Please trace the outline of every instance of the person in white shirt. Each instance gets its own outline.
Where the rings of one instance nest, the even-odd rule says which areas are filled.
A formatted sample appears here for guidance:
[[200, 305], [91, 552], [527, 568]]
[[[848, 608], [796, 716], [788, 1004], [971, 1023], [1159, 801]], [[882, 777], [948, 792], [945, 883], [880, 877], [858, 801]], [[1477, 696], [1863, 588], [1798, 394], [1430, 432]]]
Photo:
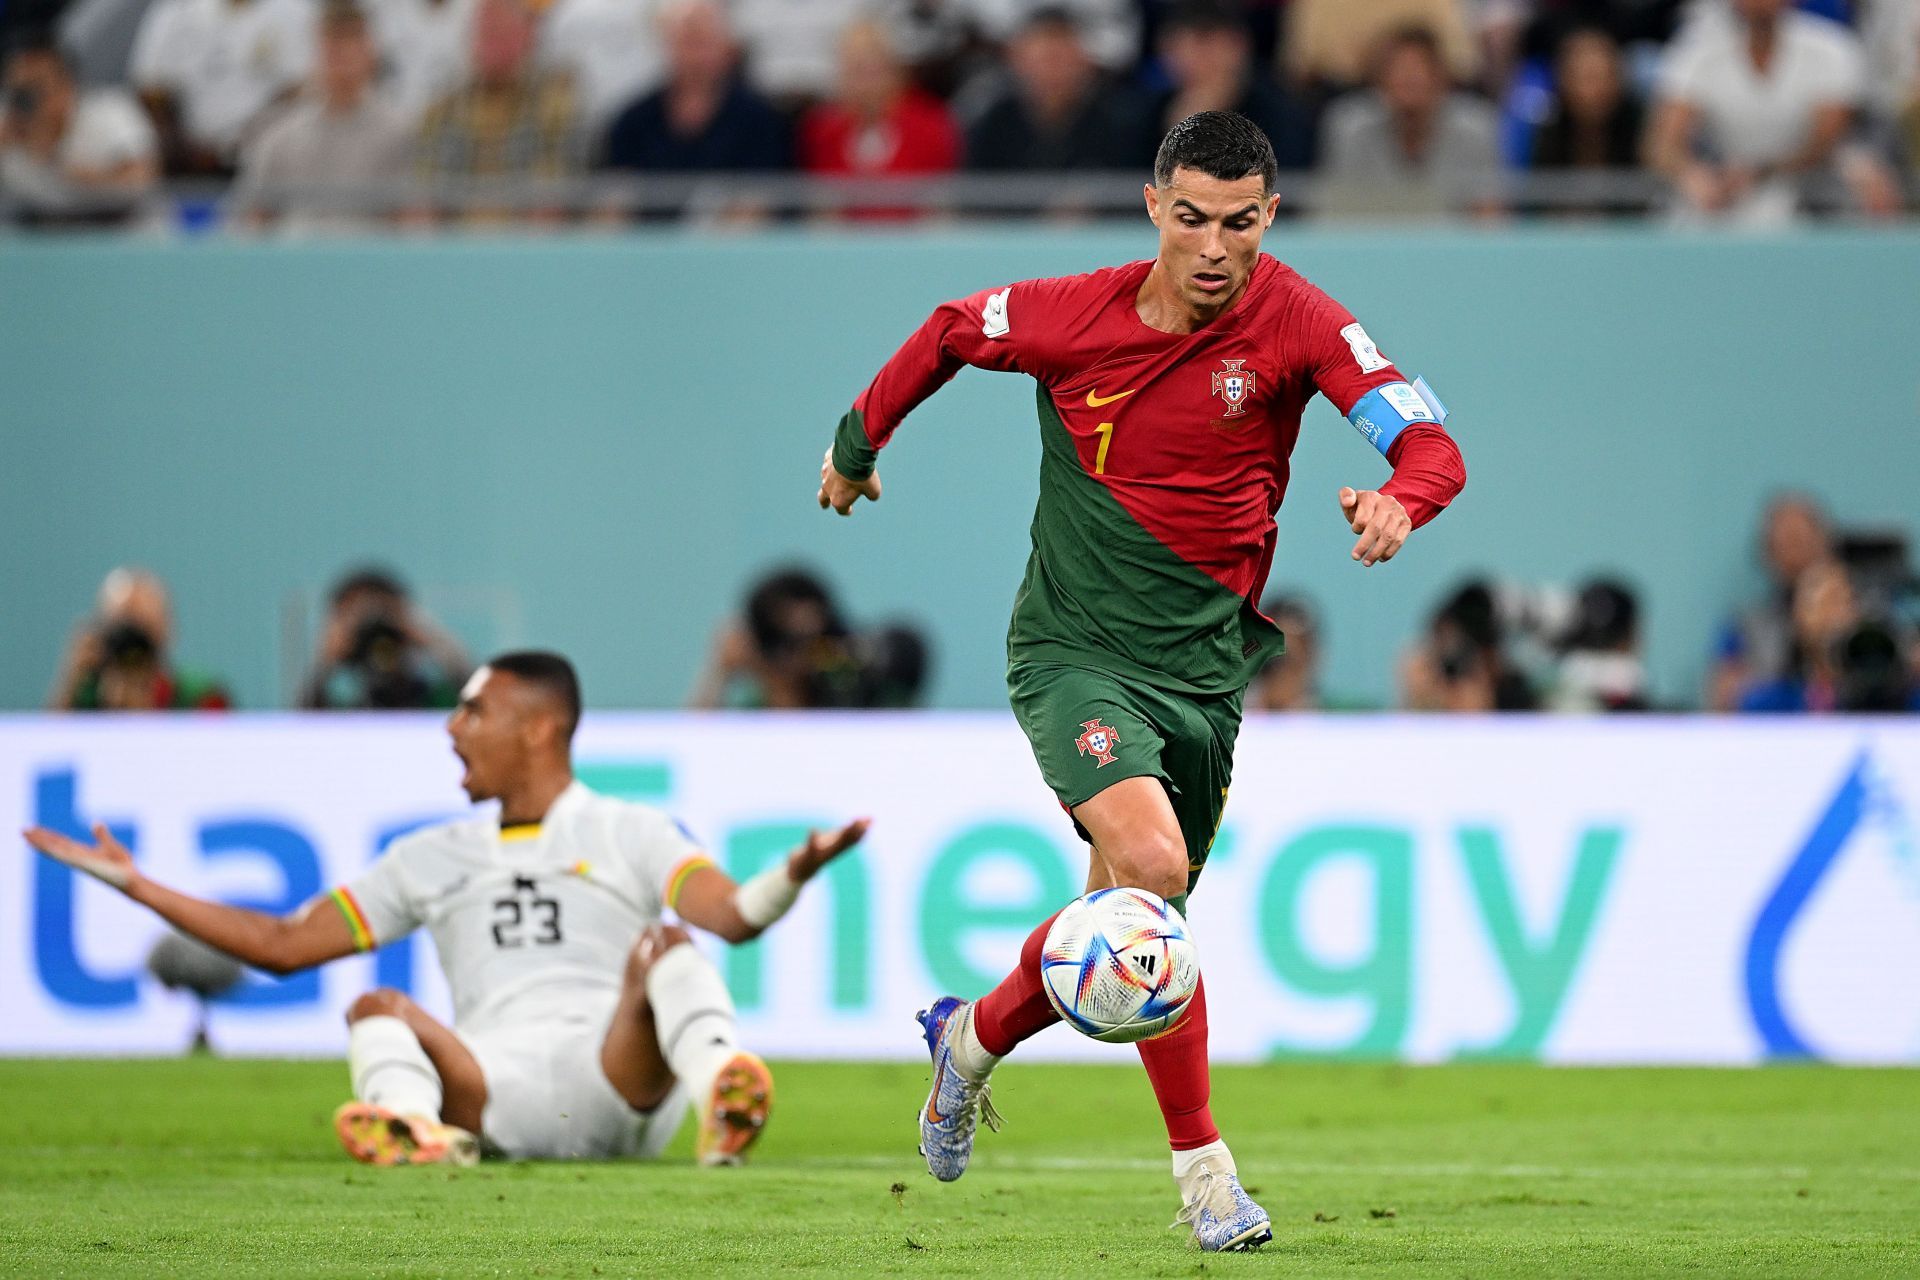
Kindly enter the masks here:
[[474, 0], [366, 0], [366, 7], [384, 68], [381, 89], [416, 124], [435, 101], [464, 84], [471, 73], [471, 50]]
[[132, 211], [159, 176], [158, 144], [147, 118], [130, 96], [116, 89], [79, 90], [63, 53], [51, 42], [24, 43], [8, 58], [0, 77], [0, 194], [31, 219], [118, 219]]
[[223, 173], [230, 170], [239, 149], [267, 109], [299, 87], [309, 75], [313, 62], [316, 8], [311, 0], [158, 0], [143, 19], [131, 60], [130, 78], [160, 128], [169, 174]]
[[[318, 56], [315, 77], [306, 92], [264, 128], [242, 154], [237, 194], [252, 216], [263, 224], [279, 216], [283, 230], [299, 232], [355, 229], [371, 225], [393, 193], [380, 188], [405, 180], [409, 172], [416, 122], [374, 86], [377, 55], [367, 16], [355, 0], [323, 0], [318, 21]], [[339, 187], [341, 196], [330, 201], [320, 188]]]
[[734, 1010], [722, 978], [664, 912], [737, 943], [756, 937], [790, 908], [804, 883], [866, 834], [866, 820], [808, 837], [785, 861], [738, 885], [720, 870], [681, 826], [658, 810], [597, 795], [572, 777], [570, 745], [581, 707], [574, 668], [556, 653], [515, 652], [493, 659], [470, 679], [448, 727], [470, 799], [498, 802], [498, 810], [417, 831], [399, 840], [365, 874], [283, 918], [194, 898], [148, 880], [103, 826], [93, 845], [41, 827], [24, 834], [42, 852], [107, 882], [183, 931], [257, 968], [284, 975], [393, 941], [423, 926], [431, 933], [456, 1006], [450, 1027], [395, 990], [369, 991], [349, 1008], [349, 1063], [355, 1099], [336, 1112], [336, 1130], [348, 1153], [367, 1164], [472, 1163], [483, 1147], [513, 1158], [589, 1159], [660, 1154], [693, 1099], [701, 1127], [695, 1150], [703, 1164], [737, 1163], [766, 1124], [774, 1086], [766, 1064], [737, 1044]]
[[1856, 37], [1838, 24], [1791, 10], [1790, 0], [1730, 0], [1726, 7], [1703, 10], [1674, 40], [1661, 67], [1656, 88], [1657, 107], [1646, 145], [1648, 166], [1670, 178], [1686, 208], [1694, 213], [1727, 216], [1751, 223], [1779, 223], [1793, 218], [1799, 205], [1803, 178], [1836, 169], [1869, 212], [1886, 214], [1898, 199], [1883, 169], [1865, 153], [1842, 149], [1863, 94], [1862, 50]]

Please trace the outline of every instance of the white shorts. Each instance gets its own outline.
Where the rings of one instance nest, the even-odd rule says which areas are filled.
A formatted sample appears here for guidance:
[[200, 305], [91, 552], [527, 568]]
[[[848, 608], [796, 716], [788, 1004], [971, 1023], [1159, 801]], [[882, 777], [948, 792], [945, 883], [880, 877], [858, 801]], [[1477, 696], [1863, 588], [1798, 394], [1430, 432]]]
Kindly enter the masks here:
[[685, 1088], [679, 1083], [652, 1112], [636, 1112], [606, 1078], [599, 1059], [608, 1021], [602, 1017], [545, 1021], [458, 1035], [479, 1062], [488, 1090], [482, 1118], [482, 1136], [487, 1145], [514, 1159], [605, 1159], [623, 1157], [656, 1158], [674, 1136], [690, 1105]]

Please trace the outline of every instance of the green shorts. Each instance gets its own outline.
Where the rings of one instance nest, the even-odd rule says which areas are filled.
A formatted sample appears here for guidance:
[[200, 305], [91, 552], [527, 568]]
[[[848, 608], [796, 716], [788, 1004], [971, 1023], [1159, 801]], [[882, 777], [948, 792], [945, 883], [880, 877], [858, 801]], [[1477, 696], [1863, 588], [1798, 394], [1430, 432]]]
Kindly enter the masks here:
[[1230, 783], [1233, 751], [1242, 715], [1244, 691], [1208, 696], [1181, 695], [1089, 667], [1024, 662], [1010, 665], [1008, 676], [1011, 707], [1031, 746], [1046, 782], [1069, 812], [1113, 784], [1134, 777], [1155, 777], [1165, 785], [1189, 853], [1188, 892], [1196, 884], [1220, 824]]

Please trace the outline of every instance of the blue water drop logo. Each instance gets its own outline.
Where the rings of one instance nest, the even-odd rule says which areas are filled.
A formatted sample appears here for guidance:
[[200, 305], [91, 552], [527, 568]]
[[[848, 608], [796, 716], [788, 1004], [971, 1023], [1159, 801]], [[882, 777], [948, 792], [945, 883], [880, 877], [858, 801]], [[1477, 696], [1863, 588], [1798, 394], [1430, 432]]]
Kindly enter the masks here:
[[1811, 1059], [1826, 1056], [1791, 1015], [1782, 997], [1783, 958], [1790, 932], [1824, 880], [1832, 873], [1844, 849], [1870, 827], [1883, 834], [1897, 874], [1910, 896], [1920, 900], [1920, 844], [1915, 841], [1913, 824], [1885, 777], [1875, 768], [1870, 752], [1863, 751], [1856, 759], [1759, 912], [1749, 939], [1745, 968], [1746, 990], [1752, 1018], [1767, 1056], [1784, 1059]]

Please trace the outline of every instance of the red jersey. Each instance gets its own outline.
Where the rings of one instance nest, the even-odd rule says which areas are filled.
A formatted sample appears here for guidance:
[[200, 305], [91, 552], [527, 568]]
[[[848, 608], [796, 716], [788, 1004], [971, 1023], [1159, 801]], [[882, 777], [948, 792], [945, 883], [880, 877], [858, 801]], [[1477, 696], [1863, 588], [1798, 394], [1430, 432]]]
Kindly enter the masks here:
[[[1271, 566], [1276, 540], [1274, 517], [1284, 494], [1303, 409], [1317, 392], [1346, 414], [1373, 389], [1405, 380], [1346, 309], [1280, 262], [1261, 254], [1243, 296], [1228, 312], [1193, 334], [1169, 334], [1145, 325], [1134, 301], [1153, 263], [1142, 261], [1072, 277], [1022, 282], [941, 306], [889, 361], [843, 421], [835, 446], [835, 467], [849, 479], [861, 479], [907, 413], [965, 365], [1027, 374], [1036, 380], [1043, 441], [1041, 493], [1033, 527], [1034, 550], [1009, 633], [1009, 659], [1093, 665], [1188, 693], [1237, 691], [1280, 645], [1279, 631], [1253, 607]], [[1451, 439], [1437, 423], [1414, 423], [1399, 433], [1387, 455], [1396, 473], [1380, 490], [1399, 499], [1417, 527], [1436, 515], [1464, 485], [1464, 465]]]

